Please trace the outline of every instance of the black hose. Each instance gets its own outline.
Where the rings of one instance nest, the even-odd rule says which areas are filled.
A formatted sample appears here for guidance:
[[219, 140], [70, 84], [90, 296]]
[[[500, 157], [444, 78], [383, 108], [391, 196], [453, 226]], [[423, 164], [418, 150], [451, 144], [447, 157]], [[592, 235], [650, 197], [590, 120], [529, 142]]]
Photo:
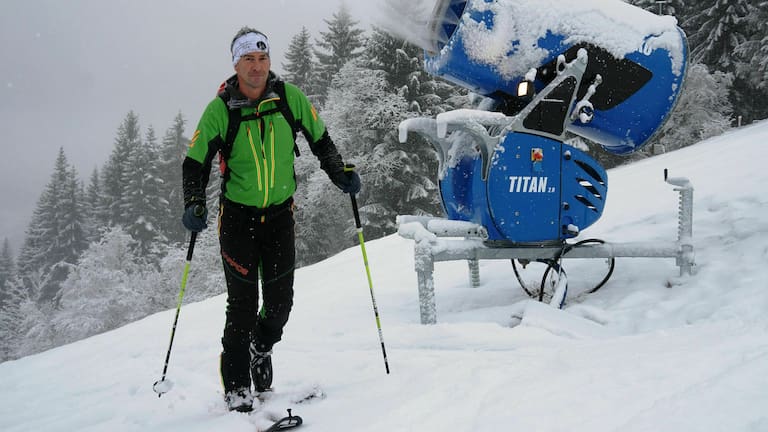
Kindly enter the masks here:
[[[611, 277], [615, 267], [615, 257], [610, 257], [610, 266], [608, 271], [605, 277], [593, 288], [586, 292], [593, 293], [600, 289]], [[561, 256], [563, 256], [573, 249], [579, 246], [590, 243], [594, 243], [605, 244], [605, 241], [600, 239], [586, 239], [571, 245], [567, 243], [567, 247], [564, 247]], [[560, 257], [556, 258], [559, 259]]]
[[547, 259], [539, 259], [535, 261], [548, 265], [543, 275], [538, 294], [529, 290], [526, 286], [519, 273], [514, 259], [511, 260], [514, 273], [521, 287], [529, 297], [534, 298], [538, 297], [538, 301], [543, 301], [543, 294], [545, 290], [547, 276], [550, 270], [553, 269], [558, 273], [562, 270], [560, 265], [556, 261]]
[[527, 288], [518, 271], [517, 267], [515, 263], [515, 259], [511, 259], [511, 263], [516, 277], [521, 287], [528, 296], [532, 298], [534, 297], [534, 293], [530, 292]]
[[[573, 249], [582, 245], [592, 243], [604, 244], [605, 241], [598, 239], [585, 239], [573, 244], [569, 244], [565, 242], [559, 252], [551, 259], [540, 259], [536, 261], [547, 264], [547, 268], [544, 273], [538, 295], [538, 300], [543, 301], [544, 290], [546, 284], [546, 280], [550, 270], [561, 271], [560, 260], [569, 252]], [[610, 267], [605, 277], [593, 288], [586, 292], [591, 294], [599, 290], [611, 277], [615, 267], [615, 257], [610, 258]], [[519, 273], [514, 259], [511, 260], [515, 275], [521, 287], [529, 297], [534, 298], [535, 294], [528, 290]]]

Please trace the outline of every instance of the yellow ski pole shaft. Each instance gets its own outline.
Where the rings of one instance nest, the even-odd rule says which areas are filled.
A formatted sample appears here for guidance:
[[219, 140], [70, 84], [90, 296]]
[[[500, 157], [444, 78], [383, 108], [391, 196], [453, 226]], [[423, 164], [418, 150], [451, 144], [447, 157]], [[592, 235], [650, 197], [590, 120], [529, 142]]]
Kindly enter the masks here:
[[180, 290], [178, 297], [176, 311], [171, 333], [169, 345], [165, 361], [161, 379], [153, 384], [153, 389], [158, 395], [159, 398], [166, 392], [170, 390], [170, 386], [166, 382], [166, 374], [168, 367], [171, 352], [183, 299], [185, 292], [192, 256], [198, 232], [192, 232], [186, 258], [186, 261], [183, 272]]
[[390, 373], [383, 336], [378, 310], [374, 294], [373, 286], [364, 242], [363, 231], [360, 218], [355, 194], [350, 194], [357, 232], [367, 276], [372, 303], [379, 337], [386, 371], [387, 375]]

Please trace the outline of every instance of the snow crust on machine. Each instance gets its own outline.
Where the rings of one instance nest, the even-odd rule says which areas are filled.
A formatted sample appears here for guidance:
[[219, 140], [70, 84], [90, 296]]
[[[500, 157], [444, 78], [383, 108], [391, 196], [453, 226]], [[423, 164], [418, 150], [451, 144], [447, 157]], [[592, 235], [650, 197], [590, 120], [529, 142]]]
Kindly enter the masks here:
[[[539, 39], [550, 37], [554, 34], [570, 35], [562, 42], [566, 44], [589, 43], [602, 47], [619, 59], [634, 51], [649, 53], [655, 49], [664, 48], [669, 51], [675, 73], [681, 74], [684, 64], [684, 49], [678, 33], [676, 17], [660, 16], [617, 0], [498, 0], [491, 2], [473, 0], [469, 3], [479, 14], [464, 14], [459, 30], [469, 60], [493, 66], [503, 78], [510, 80], [525, 75], [532, 65], [538, 65], [554, 54], [536, 45]], [[444, 62], [448, 60], [454, 38], [442, 50], [440, 55], [427, 60], [433, 62]], [[490, 28], [486, 21], [486, 12], [492, 14], [493, 24]], [[567, 16], [567, 21], [561, 18]]]

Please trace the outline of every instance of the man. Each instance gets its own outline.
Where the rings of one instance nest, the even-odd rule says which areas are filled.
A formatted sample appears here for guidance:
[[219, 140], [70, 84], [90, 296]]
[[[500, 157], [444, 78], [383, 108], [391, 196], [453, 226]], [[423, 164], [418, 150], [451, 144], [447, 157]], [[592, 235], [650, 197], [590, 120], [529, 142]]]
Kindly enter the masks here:
[[[206, 228], [205, 190], [214, 156], [219, 152], [222, 181], [218, 222], [221, 253], [227, 286], [227, 304], [220, 367], [227, 405], [230, 410], [251, 411], [253, 401], [251, 380], [257, 393], [269, 390], [272, 382], [271, 348], [280, 340], [292, 306], [295, 256], [295, 240], [292, 196], [296, 189], [294, 170], [295, 132], [299, 128], [308, 140], [311, 150], [333, 183], [345, 193], [357, 193], [360, 189], [360, 177], [344, 164], [316, 111], [301, 90], [289, 83], [283, 83], [271, 70], [269, 42], [265, 34], [250, 28], [243, 28], [234, 37], [231, 47], [235, 75], [226, 80], [215, 99], [209, 103], [192, 138], [183, 167], [183, 178], [185, 210], [182, 220], [188, 230], [198, 232]], [[260, 311], [258, 288], [260, 278], [263, 298]]]

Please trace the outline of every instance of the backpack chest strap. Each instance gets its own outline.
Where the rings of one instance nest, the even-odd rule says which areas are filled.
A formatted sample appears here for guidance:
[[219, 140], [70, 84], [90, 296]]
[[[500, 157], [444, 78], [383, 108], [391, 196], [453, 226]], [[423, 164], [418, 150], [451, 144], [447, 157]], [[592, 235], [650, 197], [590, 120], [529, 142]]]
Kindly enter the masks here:
[[278, 107], [267, 110], [259, 112], [260, 111], [255, 111], [252, 113], [244, 116], [240, 115], [240, 121], [257, 120], [272, 114], [283, 111]]

